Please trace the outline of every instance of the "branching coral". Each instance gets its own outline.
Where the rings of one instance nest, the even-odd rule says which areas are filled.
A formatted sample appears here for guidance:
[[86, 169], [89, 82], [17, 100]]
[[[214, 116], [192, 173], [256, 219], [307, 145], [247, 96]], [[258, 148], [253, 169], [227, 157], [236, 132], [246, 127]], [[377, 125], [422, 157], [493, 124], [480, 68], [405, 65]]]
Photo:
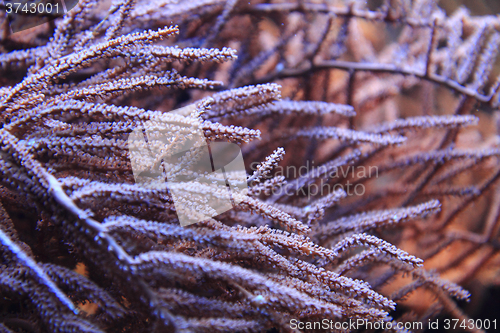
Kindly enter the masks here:
[[[454, 302], [471, 297], [460, 285], [476, 277], [487, 264], [498, 278], [498, 203], [499, 149], [495, 140], [468, 141], [480, 119], [470, 114], [479, 102], [495, 110], [499, 105], [499, 80], [493, 77], [500, 23], [497, 17], [471, 17], [464, 8], [449, 17], [430, 0], [359, 1], [263, 2], [114, 0], [104, 17], [93, 0], [82, 0], [66, 16], [32, 31], [41, 45], [27, 45], [14, 35], [5, 37], [1, 44], [0, 147], [0, 267], [0, 331], [67, 332], [185, 332], [294, 331], [291, 320], [344, 322], [357, 319], [386, 323], [389, 331], [406, 331], [397, 323], [426, 320], [443, 312], [461, 320], [468, 317]], [[247, 167], [249, 190], [233, 193], [234, 209], [187, 227], [180, 227], [171, 190], [166, 186], [153, 187], [135, 181], [130, 154], [130, 133], [148, 123], [148, 143], [163, 152], [151, 163], [141, 160], [137, 162], [142, 172], [152, 172], [175, 157], [175, 149], [201, 131], [210, 145], [220, 140], [240, 144]], [[196, 219], [210, 209], [205, 197], [222, 195], [215, 185], [195, 185], [183, 187], [197, 205], [187, 213]], [[185, 167], [195, 162], [200, 153], [194, 148], [179, 165]], [[467, 245], [450, 257], [443, 249], [463, 243]], [[383, 31], [380, 37], [370, 35], [371, 28]], [[472, 217], [469, 208], [473, 203], [479, 207]], [[450, 274], [464, 266], [462, 276]], [[205, 175], [216, 184], [220, 178]], [[160, 140], [168, 133], [171, 141]]]

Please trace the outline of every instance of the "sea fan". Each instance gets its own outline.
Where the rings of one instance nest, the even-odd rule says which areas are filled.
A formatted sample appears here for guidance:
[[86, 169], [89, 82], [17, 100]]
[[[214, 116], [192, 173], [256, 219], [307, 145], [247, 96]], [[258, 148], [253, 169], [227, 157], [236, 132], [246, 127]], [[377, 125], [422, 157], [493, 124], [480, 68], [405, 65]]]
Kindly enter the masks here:
[[[472, 17], [464, 7], [449, 16], [431, 0], [337, 1], [253, 1], [215, 0], [175, 1], [81, 0], [67, 15], [21, 34], [9, 34], [8, 20], [3, 17], [0, 62], [0, 148], [0, 332], [177, 332], [356, 331], [382, 328], [387, 331], [422, 331], [440, 313], [466, 323], [466, 330], [481, 330], [455, 302], [475, 297], [460, 286], [477, 279], [487, 286], [499, 284], [499, 150], [492, 125], [492, 114], [500, 105], [495, 63], [500, 40], [498, 16]], [[201, 159], [205, 145], [212, 155], [220, 141], [239, 145], [248, 172], [243, 176], [223, 171], [224, 175], [191, 169]], [[179, 185], [154, 184], [138, 180], [152, 176], [189, 179]], [[225, 198], [230, 187], [232, 208], [222, 213], [213, 209], [213, 200]], [[132, 150], [150, 147], [159, 153], [149, 158], [133, 159]], [[203, 143], [178, 156], [179, 149], [201, 134]], [[180, 226], [180, 214], [200, 223]], [[491, 113], [473, 114], [479, 105]], [[207, 183], [189, 181], [203, 176]], [[226, 165], [212, 156], [214, 164]]]

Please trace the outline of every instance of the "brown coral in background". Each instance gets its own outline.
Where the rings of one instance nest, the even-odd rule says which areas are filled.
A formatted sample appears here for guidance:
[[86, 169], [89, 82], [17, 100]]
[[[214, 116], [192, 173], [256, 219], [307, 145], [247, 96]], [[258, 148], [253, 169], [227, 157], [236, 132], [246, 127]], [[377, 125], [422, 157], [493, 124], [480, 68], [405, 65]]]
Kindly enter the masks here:
[[[83, 0], [62, 18], [19, 34], [10, 34], [4, 18], [0, 50], [0, 202], [0, 332], [231, 332], [302, 331], [295, 323], [329, 322], [328, 331], [345, 331], [342, 322], [367, 321], [356, 330], [370, 329], [366, 322], [383, 323], [387, 331], [422, 331], [438, 316], [466, 321], [466, 330], [482, 331], [467, 320], [477, 316], [463, 299], [478, 307], [489, 302], [484, 293], [499, 284], [500, 152], [495, 125], [500, 93], [496, 61], [500, 40], [498, 16], [473, 16], [464, 7], [447, 14], [432, 0], [328, 1], [241, 1], [227, 0], [102, 1]], [[240, 145], [247, 169], [249, 190], [235, 193], [235, 208], [189, 227], [180, 227], [170, 189], [148, 187], [135, 182], [129, 151], [128, 134], [147, 123], [154, 124], [151, 143], [163, 150], [157, 166], [173, 159], [185, 166], [200, 158], [195, 148], [187, 160], [169, 151], [202, 130], [208, 142], [227, 141]], [[215, 185], [192, 184], [181, 189], [193, 199], [192, 218], [211, 210], [205, 196], [219, 196]], [[164, 177], [192, 175], [180, 169], [163, 173]], [[166, 133], [175, 138], [166, 143], [160, 139]], [[142, 171], [156, 171], [143, 162]], [[205, 174], [215, 184], [222, 179]]]

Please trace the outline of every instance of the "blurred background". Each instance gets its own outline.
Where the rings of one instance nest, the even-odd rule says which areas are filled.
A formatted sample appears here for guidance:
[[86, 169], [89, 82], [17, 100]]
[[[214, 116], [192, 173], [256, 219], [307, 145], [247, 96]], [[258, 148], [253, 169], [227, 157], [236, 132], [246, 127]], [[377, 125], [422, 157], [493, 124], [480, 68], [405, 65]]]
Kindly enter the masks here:
[[441, 8], [446, 10], [449, 15], [451, 13], [459, 7], [462, 6], [469, 8], [472, 14], [477, 15], [497, 14], [500, 13], [500, 0], [441, 0], [438, 2]]

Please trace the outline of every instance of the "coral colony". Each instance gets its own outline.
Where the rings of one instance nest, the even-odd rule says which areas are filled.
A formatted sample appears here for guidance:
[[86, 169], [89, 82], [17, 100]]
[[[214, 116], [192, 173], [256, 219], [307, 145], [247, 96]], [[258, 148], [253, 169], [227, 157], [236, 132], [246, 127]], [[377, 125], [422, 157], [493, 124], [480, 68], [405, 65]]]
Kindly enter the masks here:
[[[467, 304], [482, 304], [489, 288], [500, 284], [500, 152], [495, 123], [500, 103], [497, 56], [500, 43], [500, 17], [472, 15], [464, 7], [447, 14], [433, 0], [328, 1], [134, 0], [22, 1], [0, 1], [0, 332], [355, 332], [378, 329], [393, 332], [457, 329], [476, 332], [498, 329], [496, 318], [479, 320]], [[65, 13], [49, 13], [49, 5], [60, 4]]]

